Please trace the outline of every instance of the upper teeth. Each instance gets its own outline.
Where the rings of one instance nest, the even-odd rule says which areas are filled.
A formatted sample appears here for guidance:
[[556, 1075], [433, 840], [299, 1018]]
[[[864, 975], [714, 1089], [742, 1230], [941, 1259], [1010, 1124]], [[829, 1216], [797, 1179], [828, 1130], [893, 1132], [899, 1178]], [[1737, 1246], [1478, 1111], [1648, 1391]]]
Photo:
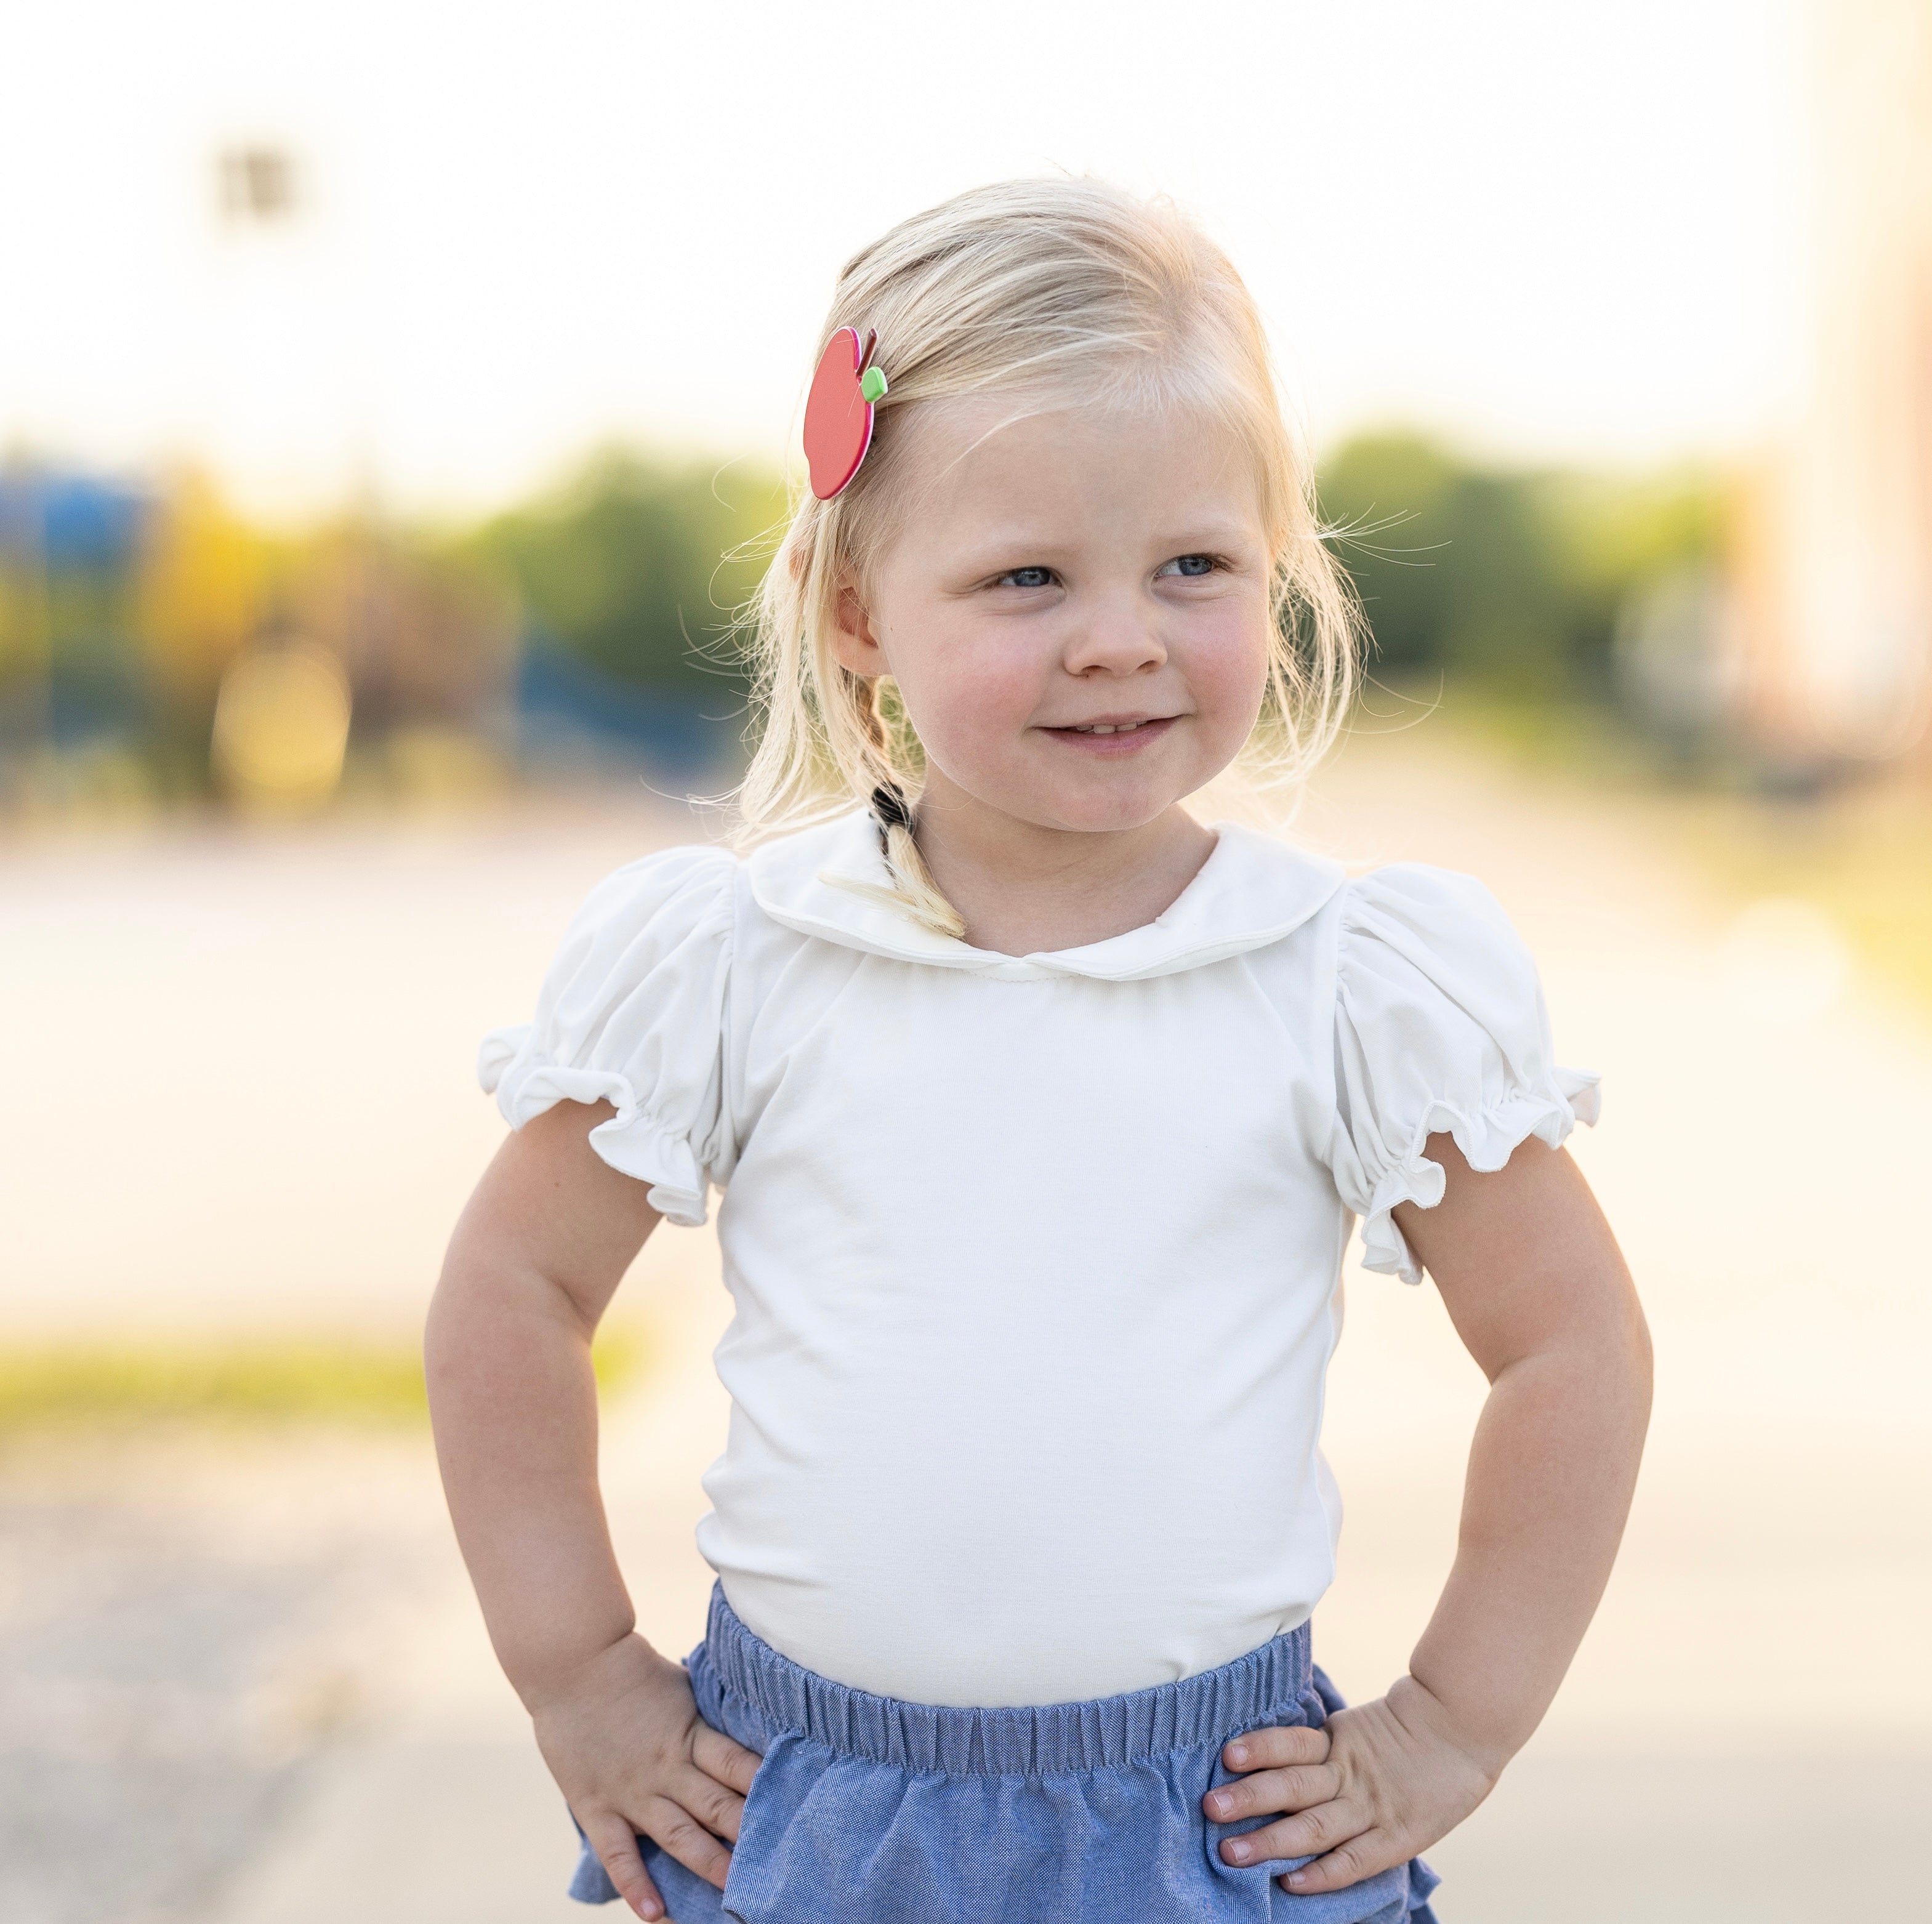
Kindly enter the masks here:
[[1127, 731], [1137, 726], [1138, 723], [1076, 725], [1074, 731], [1103, 734], [1109, 734], [1114, 732]]

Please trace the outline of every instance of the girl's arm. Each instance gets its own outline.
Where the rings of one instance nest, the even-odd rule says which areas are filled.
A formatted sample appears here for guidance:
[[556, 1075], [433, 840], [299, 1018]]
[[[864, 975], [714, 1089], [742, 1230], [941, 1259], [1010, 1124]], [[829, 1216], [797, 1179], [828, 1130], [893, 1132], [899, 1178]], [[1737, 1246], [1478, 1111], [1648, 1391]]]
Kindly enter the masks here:
[[1221, 1845], [1230, 1862], [1315, 1855], [1284, 1881], [1298, 1893], [1339, 1889], [1406, 1859], [1444, 1834], [1478, 1805], [1540, 1721], [1564, 1674], [1606, 1583], [1630, 1505], [1648, 1414], [1651, 1378], [1648, 1336], [1630, 1279], [1607, 1225], [1570, 1157], [1531, 1139], [1492, 1175], [1474, 1172], [1448, 1136], [1435, 1136], [1426, 1152], [1448, 1172], [1444, 1200], [1432, 1210], [1400, 1205], [1397, 1223], [1434, 1280], [1460, 1335], [1491, 1383], [1470, 1454], [1457, 1556], [1435, 1611], [1403, 1676], [1382, 1700], [1337, 1713], [1324, 1731], [1282, 1729], [1252, 1732], [1226, 1748], [1228, 1768], [1254, 1773], [1207, 1796], [1205, 1810], [1217, 1823], [1284, 1810], [1297, 1814]]
[[615, 1113], [610, 1106], [561, 1103], [507, 1139], [466, 1207], [454, 1234], [428, 1319], [425, 1361], [436, 1447], [457, 1534], [500, 1661], [532, 1716], [546, 1761], [620, 1892], [643, 1918], [662, 1917], [664, 1907], [638, 1856], [634, 1834], [647, 1834], [693, 1871], [722, 1886], [743, 1798], [758, 1759], [698, 1718], [683, 1668], [659, 1656], [635, 1633], [634, 1611], [613, 1553], [596, 1478], [597, 1411], [590, 1345], [597, 1322], [658, 1218], [643, 1184], [609, 1169], [588, 1145], [589, 1130]]

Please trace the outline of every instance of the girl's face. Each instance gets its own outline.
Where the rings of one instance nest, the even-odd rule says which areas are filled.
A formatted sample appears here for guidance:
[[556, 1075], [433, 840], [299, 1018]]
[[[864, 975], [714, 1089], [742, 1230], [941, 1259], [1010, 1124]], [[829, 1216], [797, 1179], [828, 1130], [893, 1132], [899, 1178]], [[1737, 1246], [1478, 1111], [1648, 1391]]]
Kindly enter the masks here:
[[904, 522], [886, 544], [866, 592], [848, 596], [836, 648], [843, 664], [862, 676], [892, 675], [928, 761], [928, 803], [951, 808], [966, 801], [1046, 829], [1106, 832], [1141, 827], [1212, 778], [1235, 757], [1255, 725], [1269, 658], [1270, 565], [1251, 456], [1231, 431], [1199, 416], [1074, 408], [1000, 425], [1006, 410], [995, 400], [932, 405], [906, 451]]

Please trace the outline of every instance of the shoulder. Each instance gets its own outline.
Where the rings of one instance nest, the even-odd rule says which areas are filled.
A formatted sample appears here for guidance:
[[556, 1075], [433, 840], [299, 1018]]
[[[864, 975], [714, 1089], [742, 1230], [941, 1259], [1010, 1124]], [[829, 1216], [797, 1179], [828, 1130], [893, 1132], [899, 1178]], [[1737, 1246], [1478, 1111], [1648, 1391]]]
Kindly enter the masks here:
[[1484, 884], [1472, 875], [1418, 863], [1397, 863], [1349, 878], [1337, 894], [1339, 977], [1345, 992], [1353, 978], [1415, 971], [1442, 990], [1472, 990], [1481, 984], [1494, 992], [1534, 1002], [1538, 995], [1535, 967], [1526, 946], [1498, 899]]
[[1595, 1121], [1597, 1076], [1556, 1063], [1540, 980], [1532, 956], [1494, 895], [1474, 877], [1420, 865], [1400, 863], [1352, 879], [1340, 894], [1335, 1038], [1338, 1124], [1330, 1162], [1345, 1202], [1363, 1217], [1366, 1266], [1418, 1281], [1421, 1271], [1394, 1221], [1391, 1211], [1404, 1201], [1432, 1207], [1444, 1193], [1442, 1168], [1424, 1153], [1430, 1135], [1448, 1133], [1473, 1169], [1493, 1172], [1532, 1133], [1554, 1148], [1566, 1139], [1575, 1121]]
[[514, 1128], [562, 1101], [610, 1103], [616, 1114], [590, 1132], [591, 1146], [609, 1166], [650, 1184], [652, 1205], [678, 1223], [702, 1222], [706, 1184], [730, 1160], [718, 1069], [731, 956], [734, 890], [740, 864], [722, 848], [678, 846], [640, 857], [605, 876], [586, 896], [559, 945], [539, 992], [533, 1019], [491, 1031], [478, 1050], [478, 1078]]
[[[1555, 1068], [1549, 1019], [1540, 973], [1529, 951], [1492, 892], [1473, 877], [1416, 864], [1388, 866], [1352, 880], [1343, 893], [1336, 975], [1337, 1042], [1345, 1068], [1353, 1064], [1372, 1106], [1382, 1107], [1401, 1090], [1466, 1116], [1500, 1100], [1502, 1091], [1530, 1089], [1554, 1112], [1596, 1079]], [[1463, 1145], [1477, 1168], [1499, 1166]]]
[[661, 954], [707, 947], [729, 949], [734, 918], [734, 900], [742, 866], [727, 849], [692, 845], [662, 849], [626, 863], [599, 879], [580, 902], [558, 947], [557, 962], [610, 968], [617, 956], [647, 950]]
[[1446, 930], [1464, 924], [1514, 931], [1496, 897], [1480, 879], [1468, 874], [1418, 863], [1397, 863], [1384, 866], [1348, 878], [1339, 893], [1343, 926], [1370, 928], [1381, 924], [1434, 927]]
[[716, 846], [690, 845], [667, 848], [634, 860], [608, 874], [591, 888], [578, 912], [579, 918], [650, 917], [677, 904], [698, 913], [731, 900], [742, 865], [730, 850]]
[[[598, 1076], [628, 1074], [634, 1057], [673, 1034], [700, 1049], [715, 1043], [730, 959], [734, 882], [739, 864], [723, 849], [684, 846], [656, 851], [610, 872], [586, 896], [556, 947], [538, 992], [533, 1021], [494, 1031], [485, 1038], [478, 1067], [485, 1088], [497, 1088], [506, 1113], [518, 1124], [531, 1112], [516, 1108], [533, 1076], [545, 1100], [556, 1100], [556, 1072], [586, 1072]], [[573, 1100], [593, 1100], [565, 1088]]]
[[1456, 1061], [1472, 1075], [1479, 1061], [1496, 1058], [1530, 1081], [1546, 1074], [1550, 1026], [1536, 962], [1497, 899], [1474, 877], [1416, 862], [1400, 862], [1354, 878], [1342, 891], [1334, 969], [1338, 1025], [1391, 1076], [1396, 1067], [1448, 1068]]

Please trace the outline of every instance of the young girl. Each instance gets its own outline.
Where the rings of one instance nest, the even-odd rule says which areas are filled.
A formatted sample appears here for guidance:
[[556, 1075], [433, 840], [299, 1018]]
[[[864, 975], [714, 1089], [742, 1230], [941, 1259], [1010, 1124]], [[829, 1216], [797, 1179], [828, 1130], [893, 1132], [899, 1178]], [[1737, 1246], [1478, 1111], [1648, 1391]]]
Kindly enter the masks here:
[[[567, 934], [530, 1024], [490, 1037], [481, 1070], [514, 1128], [455, 1232], [428, 1336], [436, 1433], [456, 1526], [498, 1652], [585, 1838], [573, 1894], [687, 1924], [1048, 1924], [1280, 1917], [1310, 1924], [1428, 1921], [1433, 1875], [1415, 1856], [1477, 1806], [1550, 1703], [1606, 1581], [1631, 1491], [1648, 1400], [1646, 1334], [1618, 1250], [1562, 1142], [1594, 1109], [1594, 1078], [1556, 1067], [1534, 968], [1492, 898], [1469, 878], [1412, 866], [1363, 876], [1183, 804], [1238, 758], [1292, 780], [1325, 743], [1350, 689], [1351, 602], [1322, 539], [1252, 301], [1227, 260], [1175, 212], [1088, 182], [1022, 182], [969, 194], [898, 227], [844, 270], [807, 418], [814, 471], [762, 594], [763, 731], [740, 800], [754, 854], [681, 847], [632, 863], [596, 889]], [[1348, 1709], [1311, 1661], [1310, 1617], [1332, 1579], [1340, 1507], [1317, 1444], [1345, 1246], [1360, 1216], [1370, 1268], [1435, 1284], [1491, 1387], [1470, 1457], [1459, 1556], [1407, 1672], [1379, 1700]], [[599, 1504], [590, 1338], [620, 1278], [658, 1220], [701, 1224], [712, 1186], [734, 1319], [716, 1355], [733, 1411], [698, 1542], [718, 1577], [705, 1640], [681, 1666], [640, 1639]]]

